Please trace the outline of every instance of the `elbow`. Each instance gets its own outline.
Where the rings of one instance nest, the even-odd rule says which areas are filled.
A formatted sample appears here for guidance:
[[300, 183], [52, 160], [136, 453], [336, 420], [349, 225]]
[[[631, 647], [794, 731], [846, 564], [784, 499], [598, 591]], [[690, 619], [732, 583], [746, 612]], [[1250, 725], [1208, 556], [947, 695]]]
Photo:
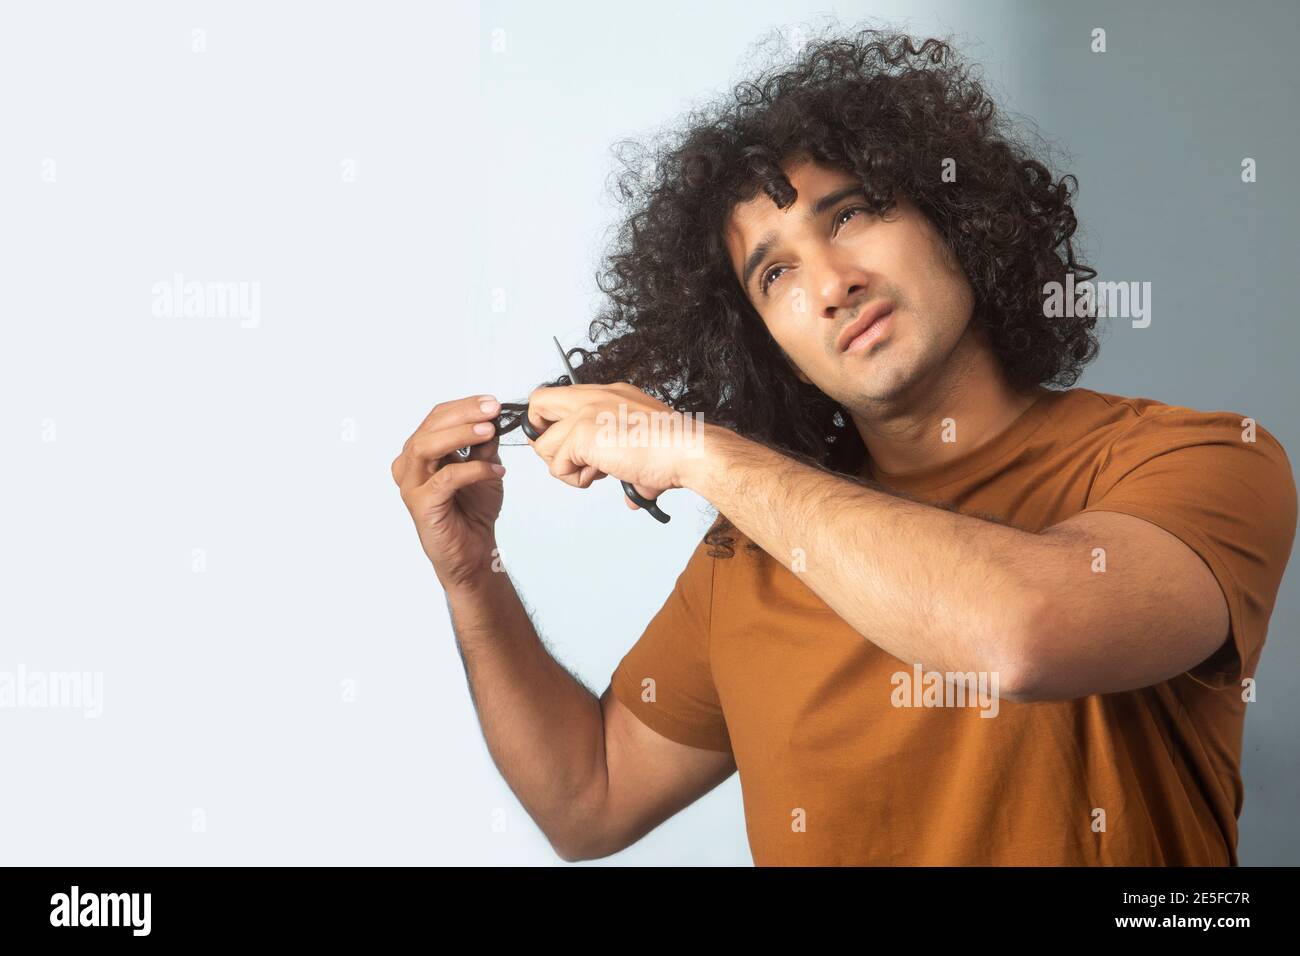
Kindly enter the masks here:
[[562, 824], [548, 828], [545, 832], [553, 851], [566, 863], [576, 863], [603, 858], [619, 851], [627, 844], [619, 844], [607, 825], [603, 801], [588, 800], [584, 801], [574, 800], [571, 806], [571, 812]]
[[570, 837], [563, 839], [548, 837], [551, 846], [554, 852], [566, 863], [576, 863], [599, 859], [613, 854], [617, 849], [602, 844], [588, 837], [584, 839]]
[[568, 844], [564, 844], [554, 840], [550, 841], [553, 850], [560, 859], [567, 863], [577, 863], [591, 858], [583, 853], [575, 847]]
[[590, 853], [589, 848], [569, 834], [561, 834], [552, 830], [546, 830], [545, 835], [554, 853], [562, 860], [567, 863], [575, 863], [594, 858]]
[[1051, 629], [1055, 604], [1047, 596], [1038, 591], [1033, 591], [1015, 605], [1019, 609], [1014, 621], [1005, 627], [1006, 640], [997, 666], [999, 698], [1017, 703], [1034, 703], [1050, 699], [1043, 669], [1045, 637]]

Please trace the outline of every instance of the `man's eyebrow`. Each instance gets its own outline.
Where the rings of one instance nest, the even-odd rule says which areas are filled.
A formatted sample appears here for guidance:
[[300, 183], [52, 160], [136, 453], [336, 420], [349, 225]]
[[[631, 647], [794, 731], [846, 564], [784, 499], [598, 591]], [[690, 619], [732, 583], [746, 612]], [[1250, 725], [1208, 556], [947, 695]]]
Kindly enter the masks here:
[[[819, 199], [805, 215], [805, 219], [810, 220], [817, 218], [827, 210], [850, 196], [859, 195], [866, 196], [865, 189], [861, 183], [856, 183], [840, 188]], [[777, 242], [779, 237], [775, 232], [767, 232], [746, 260], [743, 272], [743, 287], [748, 287], [753, 273], [768, 255]]]
[[809, 220], [815, 218], [843, 200], [854, 195], [866, 196], [865, 187], [860, 183], [855, 183], [836, 190], [817, 201], [811, 211], [805, 216]]

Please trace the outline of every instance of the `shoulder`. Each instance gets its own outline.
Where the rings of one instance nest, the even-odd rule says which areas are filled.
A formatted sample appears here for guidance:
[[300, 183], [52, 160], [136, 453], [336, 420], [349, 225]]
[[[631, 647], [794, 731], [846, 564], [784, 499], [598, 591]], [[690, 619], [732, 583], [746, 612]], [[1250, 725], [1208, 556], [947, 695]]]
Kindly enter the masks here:
[[1060, 393], [1059, 414], [1086, 424], [1091, 433], [1103, 432], [1112, 446], [1166, 445], [1171, 448], [1200, 444], [1218, 444], [1250, 451], [1250, 446], [1261, 445], [1266, 454], [1287, 462], [1286, 452], [1278, 438], [1251, 413], [1225, 410], [1203, 410], [1146, 397], [1124, 396], [1076, 387]]

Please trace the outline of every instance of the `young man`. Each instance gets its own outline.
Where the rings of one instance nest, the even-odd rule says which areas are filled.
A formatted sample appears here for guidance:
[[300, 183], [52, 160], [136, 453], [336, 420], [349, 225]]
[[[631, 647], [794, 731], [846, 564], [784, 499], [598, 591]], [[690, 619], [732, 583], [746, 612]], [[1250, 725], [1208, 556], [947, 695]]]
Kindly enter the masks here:
[[[1268, 622], [1296, 529], [1296, 491], [1280, 444], [1251, 418], [1068, 387], [1096, 352], [1093, 314], [1049, 307], [1050, 290], [1096, 274], [1075, 260], [1069, 176], [1059, 182], [1011, 141], [987, 98], [941, 44], [868, 33], [812, 44], [792, 66], [738, 87], [732, 101], [622, 183], [634, 209], [605, 279], [611, 305], [594, 324], [579, 386], [538, 388], [528, 400], [535, 449], [556, 477], [581, 488], [611, 474], [648, 496], [690, 487], [720, 512], [662, 607], [597, 700], [545, 652], [506, 574], [493, 573], [495, 520], [502, 504], [497, 401], [484, 395], [436, 406], [392, 466], [447, 597], [487, 744], [513, 790], [565, 860], [599, 857], [623, 848], [738, 770], [756, 864], [1235, 865], [1243, 721]], [[703, 431], [678, 442], [610, 440], [609, 422], [702, 412]]]

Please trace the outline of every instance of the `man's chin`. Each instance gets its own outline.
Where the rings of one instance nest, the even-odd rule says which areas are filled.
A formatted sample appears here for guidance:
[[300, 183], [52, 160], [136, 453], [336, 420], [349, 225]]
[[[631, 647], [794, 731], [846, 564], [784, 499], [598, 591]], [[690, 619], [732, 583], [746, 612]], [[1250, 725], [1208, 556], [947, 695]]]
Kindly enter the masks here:
[[902, 368], [896, 363], [883, 361], [854, 376], [855, 390], [860, 399], [878, 413], [882, 411], [897, 411], [908, 407], [928, 391], [927, 376], [916, 368]]

